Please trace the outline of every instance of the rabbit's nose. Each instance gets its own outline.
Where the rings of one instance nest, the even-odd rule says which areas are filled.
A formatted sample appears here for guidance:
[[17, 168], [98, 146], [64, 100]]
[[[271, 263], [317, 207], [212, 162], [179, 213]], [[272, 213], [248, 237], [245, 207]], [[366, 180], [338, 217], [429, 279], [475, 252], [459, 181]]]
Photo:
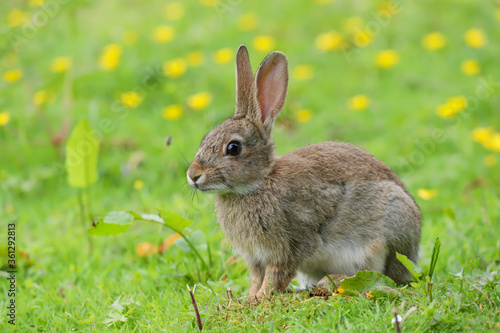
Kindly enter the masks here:
[[205, 178], [205, 174], [204, 174], [202, 166], [198, 159], [196, 158], [193, 162], [189, 168], [187, 172], [187, 180], [189, 185], [194, 188], [197, 188], [198, 184], [203, 182]]

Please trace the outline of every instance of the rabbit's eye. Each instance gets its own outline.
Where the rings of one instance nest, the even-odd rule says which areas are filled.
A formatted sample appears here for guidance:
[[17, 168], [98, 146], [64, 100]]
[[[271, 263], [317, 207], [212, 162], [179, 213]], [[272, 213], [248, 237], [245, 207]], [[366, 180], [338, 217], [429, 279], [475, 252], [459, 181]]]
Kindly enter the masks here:
[[232, 156], [236, 156], [240, 154], [241, 150], [241, 143], [237, 141], [230, 141], [227, 146], [227, 154]]

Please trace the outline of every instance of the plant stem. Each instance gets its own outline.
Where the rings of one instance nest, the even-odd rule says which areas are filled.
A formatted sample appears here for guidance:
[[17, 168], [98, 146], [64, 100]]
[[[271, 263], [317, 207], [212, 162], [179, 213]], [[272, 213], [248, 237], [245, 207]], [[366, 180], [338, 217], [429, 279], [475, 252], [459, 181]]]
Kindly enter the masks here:
[[199, 312], [196, 301], [195, 300], [194, 294], [191, 290], [187, 284], [187, 287], [190, 294], [193, 306], [196, 314], [198, 327], [201, 332], [203, 328], [200, 315]]

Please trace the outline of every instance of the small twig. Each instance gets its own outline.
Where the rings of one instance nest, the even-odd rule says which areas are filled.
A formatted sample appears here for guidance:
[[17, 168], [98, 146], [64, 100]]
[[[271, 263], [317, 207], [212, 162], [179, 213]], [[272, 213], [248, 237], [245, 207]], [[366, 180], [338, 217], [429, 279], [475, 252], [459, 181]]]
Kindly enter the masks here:
[[401, 323], [404, 323], [407, 318], [408, 318], [411, 313], [417, 310], [417, 307], [413, 307], [409, 309], [403, 317], [401, 321]]
[[201, 332], [203, 328], [200, 315], [199, 312], [196, 301], [195, 302], [194, 292], [196, 285], [195, 286], [192, 292], [189, 286], [190, 285], [187, 285], [187, 288], [190, 294], [192, 301], [193, 306], [196, 314], [198, 327]]
[[392, 309], [392, 312], [394, 316], [394, 319], [396, 330], [397, 333], [401, 333], [400, 321], [398, 319], [398, 313], [397, 309]]
[[477, 290], [484, 295], [484, 296], [490, 304], [494, 304], [493, 303], [484, 292], [473, 284], [466, 278], [464, 276], [464, 280], [471, 286], [475, 289]]

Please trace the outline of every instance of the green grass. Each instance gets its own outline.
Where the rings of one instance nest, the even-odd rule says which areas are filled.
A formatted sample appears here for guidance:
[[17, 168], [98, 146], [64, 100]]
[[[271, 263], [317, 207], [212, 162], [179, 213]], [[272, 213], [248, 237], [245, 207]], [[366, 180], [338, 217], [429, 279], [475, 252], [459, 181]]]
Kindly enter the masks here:
[[[24, 76], [16, 82], [0, 81], [0, 112], [8, 111], [11, 120], [0, 128], [0, 211], [2, 239], [6, 238], [6, 223], [17, 222], [18, 273], [17, 278], [17, 330], [25, 332], [152, 331], [196, 331], [196, 321], [186, 285], [197, 285], [195, 294], [206, 331], [390, 331], [393, 307], [402, 316], [415, 306], [403, 326], [403, 331], [455, 331], [500, 330], [499, 317], [500, 295], [499, 276], [486, 286], [487, 270], [500, 270], [500, 155], [471, 140], [476, 127], [490, 127], [500, 133], [500, 69], [497, 58], [500, 53], [499, 4], [492, 1], [401, 1], [400, 9], [387, 24], [374, 23], [382, 2], [360, 1], [336, 1], [323, 6], [312, 2], [221, 1], [218, 8], [205, 7], [196, 0], [184, 2], [185, 14], [178, 22], [165, 20], [164, 1], [75, 1], [59, 6], [47, 20], [27, 36], [21, 26], [10, 28], [6, 17], [15, 7], [41, 18], [43, 8], [27, 6], [27, 0], [0, 4], [0, 74], [19, 68]], [[423, 218], [420, 266], [427, 272], [435, 239], [439, 236], [442, 245], [434, 276], [433, 303], [418, 288], [401, 287], [401, 296], [394, 300], [375, 300], [359, 297], [310, 298], [307, 293], [279, 295], [256, 306], [247, 305], [248, 272], [244, 261], [228, 261], [234, 254], [218, 228], [210, 195], [193, 195], [185, 182], [186, 168], [204, 134], [234, 111], [234, 63], [216, 64], [211, 55], [219, 49], [231, 48], [233, 55], [240, 44], [248, 45], [254, 71], [267, 52], [254, 50], [253, 41], [257, 35], [269, 35], [275, 39], [275, 47], [288, 55], [291, 72], [298, 64], [312, 65], [315, 74], [308, 81], [290, 80], [287, 103], [275, 126], [274, 137], [279, 155], [306, 144], [330, 140], [348, 141], [371, 152], [398, 172], [421, 207]], [[95, 129], [103, 131], [98, 163], [99, 181], [87, 190], [90, 217], [103, 216], [110, 211], [130, 210], [153, 213], [158, 206], [194, 220], [191, 229], [204, 231], [213, 260], [208, 277], [194, 257], [173, 246], [161, 255], [141, 258], [134, 249], [139, 242], [158, 244], [173, 233], [165, 227], [137, 222], [125, 235], [89, 238], [85, 233], [93, 221], [81, 222], [77, 190], [68, 186], [63, 166], [65, 135], [60, 145], [51, 141], [85, 117]], [[371, 44], [354, 53], [319, 51], [314, 44], [317, 35], [334, 29], [352, 42], [344, 23], [351, 15], [380, 28]], [[206, 59], [200, 67], [190, 66], [182, 77], [168, 79], [160, 68], [164, 61], [185, 57], [192, 51], [201, 51]], [[453, 95], [479, 101], [449, 119], [438, 118], [435, 109]], [[118, 43], [123, 46], [120, 65], [113, 71], [102, 70], [97, 63], [105, 44]], [[144, 87], [144, 81], [159, 83], [143, 91], [143, 102], [135, 109], [116, 108], [122, 93]], [[445, 48], [432, 52], [421, 47], [421, 38], [432, 31], [441, 31], [447, 41]], [[396, 49], [401, 59], [395, 67], [383, 70], [374, 61], [379, 50]], [[188, 96], [207, 90], [214, 100], [204, 110], [192, 110], [185, 104]], [[483, 48], [471, 48], [464, 43], [464, 33], [471, 28], [481, 29], [489, 40]], [[151, 36], [154, 27], [170, 24], [175, 30], [175, 38], [167, 44], [154, 43]], [[346, 102], [356, 94], [367, 94], [373, 102], [360, 113], [349, 109]], [[239, 31], [238, 17], [251, 11], [259, 18], [255, 30]], [[161, 117], [162, 108], [179, 103], [184, 109], [183, 117], [172, 122]], [[481, 64], [480, 74], [468, 77], [459, 70], [461, 62], [473, 58]], [[55, 73], [50, 70], [54, 57], [71, 57], [73, 64], [68, 72]], [[55, 93], [55, 102], [36, 106], [32, 98], [40, 89]], [[472, 258], [478, 258], [465, 275], [482, 293], [454, 275]], [[294, 117], [299, 109], [311, 109], [313, 119], [303, 124]], [[139, 35], [135, 45], [125, 45], [121, 36], [130, 29]], [[428, 201], [416, 196], [419, 188], [437, 190], [437, 196]], [[0, 308], [7, 308], [7, 282], [0, 283]], [[12, 33], [26, 37], [16, 52], [12, 52]], [[0, 330], [12, 329], [2, 309]], [[228, 286], [242, 303], [230, 302], [226, 293]], [[482, 161], [488, 156], [499, 161], [490, 167]], [[142, 190], [133, 189], [136, 179], [145, 182]], [[112, 312], [117, 321], [108, 327], [105, 323]], [[174, 143], [165, 149], [164, 140], [170, 134]], [[102, 124], [105, 118], [113, 126], [109, 130]], [[0, 248], [5, 253], [7, 241], [1, 241]], [[114, 302], [120, 297], [122, 308]]]

